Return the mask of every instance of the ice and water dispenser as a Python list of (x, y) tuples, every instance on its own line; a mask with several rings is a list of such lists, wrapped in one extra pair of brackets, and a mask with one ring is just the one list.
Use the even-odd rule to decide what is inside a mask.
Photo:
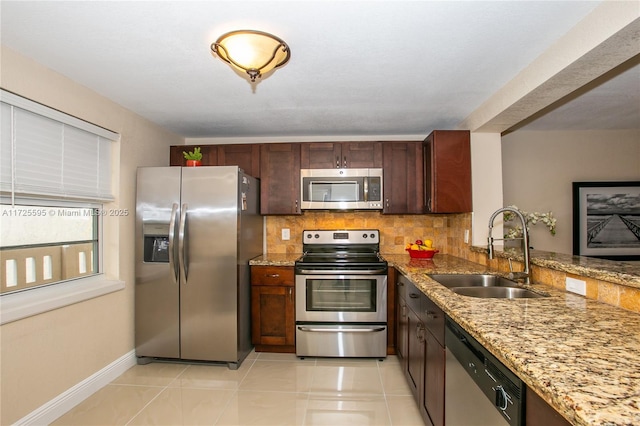
[(169, 263), (169, 223), (144, 223), (143, 226), (144, 248), (144, 262), (159, 263)]

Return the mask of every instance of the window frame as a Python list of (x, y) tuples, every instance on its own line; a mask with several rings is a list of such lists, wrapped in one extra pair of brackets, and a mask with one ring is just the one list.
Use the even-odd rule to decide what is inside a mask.
[[(107, 276), (117, 270), (117, 265), (107, 266), (104, 261), (107, 234), (103, 231), (105, 224), (101, 216), (98, 221), (98, 270), (95, 274), (43, 285), (0, 295), (0, 325), (8, 323), (84, 301), (124, 289), (126, 282)], [(117, 144), (120, 140), (120, 135), (57, 110), (4, 90), (0, 90), (0, 98), (3, 102), (89, 132)], [(113, 205), (114, 197), (93, 199), (84, 197), (52, 196), (42, 196), (34, 194), (18, 193), (12, 191), (2, 193), (2, 204), (19, 204), (28, 201), (32, 206), (36, 202), (41, 204), (52, 203), (81, 206), (86, 207), (90, 205), (105, 207)], [(117, 173), (118, 165), (115, 161), (114, 148), (113, 144), (110, 150), (111, 161), (110, 165), (111, 189), (113, 194), (114, 173)]]

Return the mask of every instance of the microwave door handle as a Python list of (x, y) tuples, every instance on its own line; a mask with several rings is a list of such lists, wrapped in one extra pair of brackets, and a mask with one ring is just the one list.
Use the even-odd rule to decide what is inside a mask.
[(174, 255), (176, 234), (175, 229), (176, 225), (176, 221), (178, 213), (178, 209), (179, 205), (177, 203), (173, 203), (170, 217), (169, 236), (168, 257), (169, 261), (169, 265), (171, 273), (174, 283), (178, 283), (178, 278), (179, 270), (177, 267), (178, 265)]
[(184, 281), (183, 284), (186, 284), (188, 277), (188, 268), (187, 249), (185, 229), (186, 229), (187, 213), (188, 206), (186, 203), (182, 205), (182, 209), (180, 217), (180, 221), (178, 237), (179, 265), (184, 277)]
[(364, 199), (365, 202), (369, 201), (368, 192), (369, 194), (369, 178), (367, 177), (366, 176), (363, 180)]

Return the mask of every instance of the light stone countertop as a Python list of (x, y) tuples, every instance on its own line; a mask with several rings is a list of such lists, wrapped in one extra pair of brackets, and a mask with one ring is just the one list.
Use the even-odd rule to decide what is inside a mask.
[[(549, 297), (533, 299), (481, 299), (458, 295), (428, 277), (432, 273), (496, 273), (487, 267), (452, 256), (437, 254), (433, 260), (410, 259), (406, 254), (398, 255), (383, 255), (389, 264), (405, 275), (452, 318), (472, 335), (537, 393), (574, 425), (640, 425), (640, 314), (588, 299), (541, 284), (534, 284), (529, 288), (549, 295)], [(251, 260), (250, 265), (292, 266), (300, 254), (269, 254)]]
[[(576, 256), (565, 254), (536, 250), (531, 250), (531, 264), (551, 269), (565, 272), (586, 277), (614, 283), (636, 288), (640, 288), (640, 263), (635, 263), (614, 261), (582, 256)], [(507, 258), (511, 257), (512, 259), (522, 261), (523, 257), (519, 249), (519, 253), (511, 249), (507, 252), (500, 250), (495, 250), (496, 257)], [(479, 253), (487, 253), (487, 247), (472, 246), (471, 251)]]

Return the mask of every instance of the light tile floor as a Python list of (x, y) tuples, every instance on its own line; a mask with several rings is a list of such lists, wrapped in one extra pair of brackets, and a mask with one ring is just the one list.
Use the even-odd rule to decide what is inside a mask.
[(423, 425), (417, 406), (412, 397), (396, 357), (391, 355), (384, 361), (369, 359), (306, 358), (302, 360), (290, 354), (252, 353), (236, 371), (229, 370), (226, 365), (156, 363), (135, 366), (55, 421), (54, 425), (292, 425)]

